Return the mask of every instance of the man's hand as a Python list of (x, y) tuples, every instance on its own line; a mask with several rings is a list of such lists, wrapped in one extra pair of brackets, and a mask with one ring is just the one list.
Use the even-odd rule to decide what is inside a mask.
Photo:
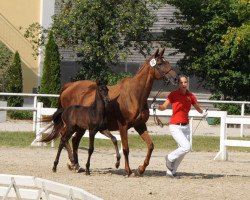
[(159, 108), (159, 104), (153, 103), (151, 105), (152, 110), (153, 108), (154, 110)]
[(207, 109), (204, 109), (202, 112), (202, 117), (206, 117), (208, 114)]

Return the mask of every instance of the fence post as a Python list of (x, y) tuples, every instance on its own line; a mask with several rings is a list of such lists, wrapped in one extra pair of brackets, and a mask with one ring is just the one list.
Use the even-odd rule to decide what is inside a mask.
[[(243, 131), (244, 126), (242, 122), (240, 125), (240, 136), (243, 137), (244, 136)], [(241, 116), (244, 116), (244, 109), (245, 105), (246, 104), (242, 103), (241, 108)]]
[(42, 142), (38, 142), (40, 141), (42, 136), (41, 135), (39, 132), (41, 125), (41, 121), (40, 123), (39, 118), (41, 115), (41, 110), (43, 106), (43, 103), (42, 102), (38, 102), (37, 104), (36, 119), (36, 125), (35, 123), (36, 127), (35, 125), (36, 129), (36, 136), (35, 140), (31, 143), (31, 146), (42, 146)]
[[(33, 131), (36, 131), (36, 120), (37, 110), (35, 111), (33, 111)], [(34, 96), (33, 105), (34, 108), (37, 109), (37, 96)]]
[(218, 153), (215, 157), (214, 160), (224, 160), (224, 161), (228, 159), (226, 148), (225, 141), (227, 137), (226, 130), (226, 120), (227, 112), (220, 112), (222, 113), (220, 117), (220, 149)]

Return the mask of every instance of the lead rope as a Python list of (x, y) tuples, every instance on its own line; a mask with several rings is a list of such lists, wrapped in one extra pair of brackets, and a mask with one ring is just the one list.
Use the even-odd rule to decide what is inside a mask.
[[(194, 135), (196, 131), (202, 120), (206, 118), (207, 117), (203, 117), (202, 115), (201, 119), (200, 119), (198, 124), (192, 134)], [(209, 111), (207, 110), (209, 109), (205, 109), (205, 112)]]
[[(156, 108), (153, 108), (153, 115), (155, 124), (160, 126), (162, 128), (164, 125), (157, 115), (156, 114)], [(153, 99), (151, 106), (156, 100), (157, 96), (159, 96), (161, 93), (163, 89), (161, 88), (157, 93)]]

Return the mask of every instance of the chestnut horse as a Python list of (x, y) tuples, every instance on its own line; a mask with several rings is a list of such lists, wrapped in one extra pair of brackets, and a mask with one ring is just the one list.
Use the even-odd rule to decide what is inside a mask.
[(60, 143), (58, 149), (57, 155), (55, 161), (54, 160), (53, 172), (56, 172), (57, 167), (59, 160), (60, 154), (64, 146), (67, 149), (69, 158), (72, 163), (74, 163), (74, 161), (72, 153), (71, 148), (68, 141), (74, 133), (74, 132), (79, 131), (84, 134), (87, 128), (89, 131), (90, 129), (89, 140), (88, 160), (86, 164), (86, 174), (89, 175), (90, 173), (89, 169), (90, 165), (90, 158), (93, 152), (93, 146), (95, 134), (99, 131), (106, 131), (107, 127), (106, 109), (109, 102), (110, 101), (108, 95), (107, 81), (102, 81), (96, 80), (96, 86), (97, 84), (95, 95), (95, 99), (92, 105), (87, 107), (85, 106), (76, 105), (58, 109), (53, 115), (53, 121), (56, 123), (62, 120), (63, 124), (63, 128), (58, 128), (53, 130), (54, 132), (42, 140), (42, 142), (49, 142), (53, 139), (61, 135)]
[[(122, 80), (117, 84), (113, 86), (109, 86), (109, 94), (110, 102), (107, 108), (107, 127), (109, 131), (119, 130), (120, 132), (121, 140), (123, 148), (123, 152), (125, 159), (125, 171), (129, 177), (132, 173), (129, 164), (129, 151), (128, 136), (127, 132), (129, 128), (134, 127), (143, 140), (147, 145), (147, 154), (143, 164), (138, 167), (138, 173), (143, 174), (149, 163), (154, 146), (154, 145), (148, 133), (146, 123), (149, 117), (149, 110), (147, 102), (154, 80), (164, 80), (168, 82), (171, 81), (174, 85), (177, 81), (177, 73), (172, 69), (170, 64), (163, 56), (165, 49), (159, 52), (158, 48), (155, 53), (141, 66), (139, 70), (133, 77), (129, 77)], [(67, 107), (71, 105), (90, 105), (93, 101), (95, 96), (94, 94), (94, 90), (88, 89), (95, 84), (95, 82), (86, 80), (76, 82), (65, 84), (61, 91), (59, 99), (59, 107)], [(81, 139), (84, 134), (78, 130), (72, 140), (74, 162), (78, 165), (78, 159), (77, 150)], [(119, 166), (118, 162), (115, 166)], [(108, 134), (103, 132), (102, 132), (104, 134)]]

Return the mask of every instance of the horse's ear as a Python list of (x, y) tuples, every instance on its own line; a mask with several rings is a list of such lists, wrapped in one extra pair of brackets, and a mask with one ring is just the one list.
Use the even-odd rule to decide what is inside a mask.
[(162, 58), (165, 51), (165, 48), (163, 48), (163, 49), (159, 54), (160, 58), (161, 56)]
[(108, 80), (106, 79), (104, 79), (104, 84), (107, 85), (108, 84)]
[(99, 86), (101, 82), (98, 78), (96, 81), (97, 86), (98, 84)]
[(154, 54), (154, 56), (155, 58), (159, 56), (159, 49), (157, 49)]

